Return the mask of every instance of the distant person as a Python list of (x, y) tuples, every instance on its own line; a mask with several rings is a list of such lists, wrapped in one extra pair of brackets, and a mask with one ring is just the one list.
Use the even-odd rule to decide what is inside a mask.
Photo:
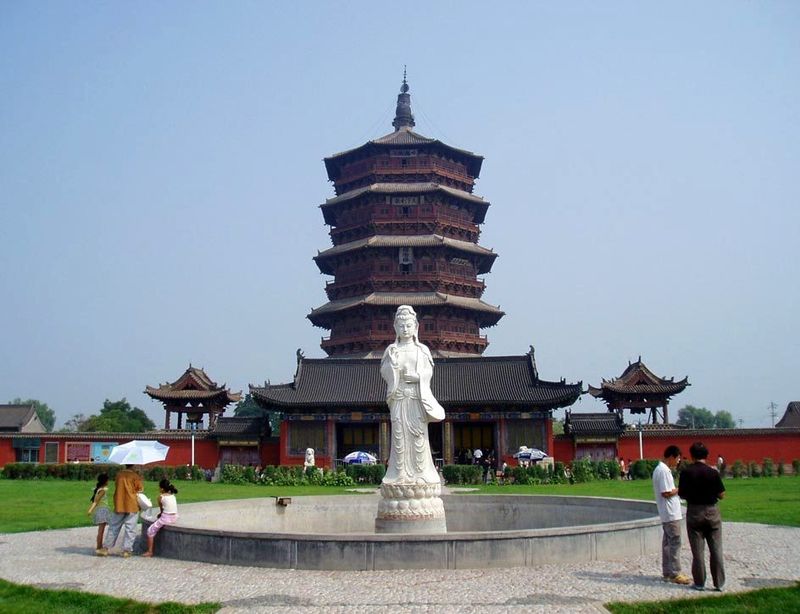
[(618, 460), (618, 463), (620, 472), (620, 476), (622, 480), (625, 480), (627, 476), (626, 471), (626, 465), (624, 460), (621, 456)]
[(152, 557), (154, 553), (154, 538), (161, 528), (165, 525), (173, 524), (178, 518), (178, 513), (176, 496), (179, 492), (166, 478), (161, 480), (159, 484), (160, 492), (158, 500), (160, 511), (157, 519), (147, 530), (147, 551), (141, 555), (147, 557)]
[(715, 590), (722, 591), (725, 581), (722, 541), (722, 526), (721, 517), (717, 502), (724, 497), (725, 489), (719, 472), (707, 465), (708, 450), (702, 442), (695, 442), (690, 448), (691, 464), (680, 473), (679, 496), (687, 501), (686, 525), (692, 554), (692, 573), (695, 589), (704, 590), (706, 578), (705, 555), (705, 543), (708, 543), (710, 554), (710, 570)]
[(725, 475), (726, 464), (724, 458), (720, 455), (719, 454), (717, 458), (716, 465), (717, 469), (720, 474), (721, 477), (724, 477)]
[(91, 503), (86, 514), (92, 516), (93, 523), (98, 527), (96, 541), (96, 554), (100, 555), (103, 545), (104, 532), (111, 518), (111, 514), (108, 505), (107, 499), (109, 476), (105, 473), (98, 474), (96, 486), (90, 499)]
[(662, 543), (662, 572), (664, 581), (682, 585), (691, 585), (691, 578), (681, 573), (680, 559), (682, 510), (678, 494), (678, 490), (675, 486), (672, 471), (680, 463), (681, 453), (678, 447), (673, 444), (665, 448), (663, 461), (659, 462), (652, 475), (653, 488), (663, 532)]
[(136, 532), (139, 508), (137, 494), (143, 490), (141, 477), (133, 469), (133, 465), (127, 464), (124, 469), (118, 472), (115, 479), (114, 510), (104, 542), (104, 546), (97, 551), (98, 555), (105, 556), (109, 555), (109, 549), (115, 545), (121, 529), (123, 530), (122, 556), (126, 558), (131, 556)]
[(476, 448), (473, 453), (474, 464), (478, 465), (482, 464), (483, 453), (481, 449), (480, 448)]

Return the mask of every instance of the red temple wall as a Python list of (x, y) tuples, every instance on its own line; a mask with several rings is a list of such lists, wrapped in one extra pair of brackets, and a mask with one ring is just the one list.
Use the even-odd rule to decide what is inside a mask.
[[(718, 454), (723, 456), (729, 468), (736, 459), (746, 462), (754, 461), (760, 463), (767, 457), (777, 463), (780, 459), (789, 464), (794, 459), (800, 459), (800, 434), (793, 432), (782, 432), (778, 429), (766, 432), (760, 430), (756, 433), (748, 433), (747, 429), (733, 429), (725, 431), (692, 432), (691, 434), (643, 433), (643, 457), (654, 459), (662, 457), (665, 448), (669, 445), (678, 445), (685, 458), (689, 457), (689, 448), (695, 441), (702, 441), (709, 450), (709, 459), (715, 460)], [(618, 456), (634, 460), (639, 458), (639, 434), (622, 436), (618, 445)]]

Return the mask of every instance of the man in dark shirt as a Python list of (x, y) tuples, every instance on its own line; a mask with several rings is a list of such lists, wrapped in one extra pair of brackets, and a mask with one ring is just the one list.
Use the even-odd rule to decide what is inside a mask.
[(721, 518), (717, 503), (719, 499), (723, 498), (725, 489), (718, 471), (707, 465), (708, 450), (702, 442), (695, 442), (690, 448), (690, 455), (693, 463), (681, 472), (678, 493), (681, 498), (687, 500), (687, 513), (686, 517), (687, 531), (693, 558), (692, 565), (692, 573), (695, 589), (703, 591), (706, 579), (705, 556), (705, 543), (708, 543), (710, 554), (710, 572), (715, 590), (721, 591), (725, 583), (722, 543)]

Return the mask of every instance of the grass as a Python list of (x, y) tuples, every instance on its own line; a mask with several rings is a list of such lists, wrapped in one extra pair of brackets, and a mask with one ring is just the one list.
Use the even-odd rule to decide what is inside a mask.
[(800, 582), (793, 587), (764, 589), (720, 596), (652, 602), (626, 603), (615, 602), (604, 605), (614, 614), (674, 614), (678, 611), (682, 614), (701, 614), (718, 612), (728, 614), (743, 614), (779, 612), (786, 613), (800, 611)]
[[(9, 533), (88, 526), (92, 524), (86, 513), (95, 482), (56, 480), (14, 480), (0, 479), (0, 500), (3, 504), (0, 508), (0, 532)], [(254, 485), (213, 484), (206, 482), (176, 481), (175, 485), (179, 489), (178, 504), (204, 501), (282, 496), (324, 495), (343, 494), (347, 492), (345, 488), (313, 486), (278, 487)], [(157, 482), (145, 482), (145, 492), (155, 501), (158, 491)]]
[[(5, 503), (0, 508), (0, 532), (16, 532), (89, 526), (91, 522), (86, 513), (94, 482), (54, 480), (0, 480), (0, 499)], [(800, 527), (800, 478), (793, 476), (726, 480), (726, 496), (720, 505), (724, 520)], [(343, 487), (305, 486), (279, 487), (248, 484), (240, 485), (185, 481), (175, 483), (179, 490), (179, 504), (203, 501), (280, 496), (324, 495), (345, 494), (349, 491)], [(613, 480), (573, 484), (534, 486), (501, 485), (475, 486), (483, 494), (550, 494), (584, 496), (597, 496), (653, 500), (652, 486), (649, 480), (620, 481)], [(156, 482), (145, 482), (145, 490), (154, 500), (158, 490)]]
[(189, 614), (203, 614), (216, 612), (222, 607), (217, 603), (203, 603), (195, 605), (185, 605), (174, 602), (168, 602), (157, 604), (147, 603), (101, 595), (70, 590), (59, 590), (41, 589), (29, 586), (16, 584), (0, 579), (0, 614), (16, 614), (20, 612), (28, 612), (40, 614)]

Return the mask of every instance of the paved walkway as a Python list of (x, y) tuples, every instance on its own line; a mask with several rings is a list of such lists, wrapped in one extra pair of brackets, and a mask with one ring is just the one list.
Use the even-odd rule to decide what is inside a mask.
[[(367, 612), (371, 614), (395, 612), (605, 612), (602, 604), (611, 601), (638, 601), (702, 596), (696, 590), (659, 581), (660, 555), (649, 555), (623, 561), (491, 570), (435, 571), (328, 572), (279, 570), (206, 564), (155, 558), (95, 557), (94, 552), (95, 527), (17, 534), (0, 534), (0, 578), (46, 588), (69, 588), (147, 601), (222, 602), (224, 614), (251, 612)], [(789, 585), (800, 579), (800, 529), (741, 523), (726, 523), (723, 530), (728, 591), (735, 592), (764, 587)], [(684, 571), (689, 570), (690, 554), (685, 536), (682, 556)]]

